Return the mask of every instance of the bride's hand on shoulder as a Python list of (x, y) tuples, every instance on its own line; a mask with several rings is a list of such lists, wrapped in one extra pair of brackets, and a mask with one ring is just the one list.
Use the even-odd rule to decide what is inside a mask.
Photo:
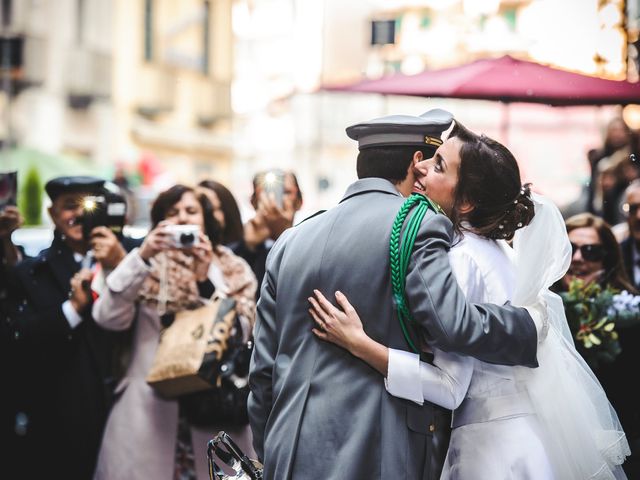
[(318, 337), (324, 340), (335, 344), (350, 351), (352, 354), (357, 355), (359, 349), (365, 345), (368, 338), (363, 329), (362, 322), (355, 309), (350, 303), (345, 295), (338, 291), (335, 295), (336, 300), (340, 308), (336, 307), (324, 297), (322, 293), (314, 289), (314, 297), (309, 297), (308, 299), (312, 306), (309, 311), (316, 324), (316, 328), (312, 329), (313, 333)]

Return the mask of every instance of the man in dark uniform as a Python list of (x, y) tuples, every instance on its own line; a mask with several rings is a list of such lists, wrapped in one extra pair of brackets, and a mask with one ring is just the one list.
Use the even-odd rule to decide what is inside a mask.
[(106, 270), (114, 268), (127, 252), (113, 232), (104, 226), (92, 229), (90, 241), (84, 237), (79, 217), (83, 214), (83, 198), (102, 193), (104, 181), (94, 177), (59, 177), (48, 182), (45, 187), (52, 203), (49, 212), (55, 226), (54, 239), (50, 247), (33, 258), (26, 258), (13, 269), (7, 298), (4, 307), (9, 334), (12, 377), (12, 384), (5, 387), (12, 397), (12, 425), (8, 464), (14, 475), (7, 478), (40, 478), (50, 476), (73, 479), (92, 479), (103, 428), (110, 404), (112, 351), (115, 334), (100, 329), (91, 318), (92, 293), (90, 289), (92, 256)]

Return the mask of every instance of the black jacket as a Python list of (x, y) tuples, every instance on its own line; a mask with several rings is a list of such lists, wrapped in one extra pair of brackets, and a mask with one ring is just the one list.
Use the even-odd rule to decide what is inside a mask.
[[(620, 344), (622, 351), (613, 364), (605, 366), (597, 373), (619, 417), (631, 445), (632, 455), (623, 466), (629, 478), (640, 478), (640, 396), (635, 388), (631, 388), (630, 384), (640, 366), (640, 325), (618, 330)], [(631, 283), (639, 290), (640, 285), (635, 282), (634, 275), (633, 252), (633, 238), (628, 238), (620, 244), (625, 269)]]

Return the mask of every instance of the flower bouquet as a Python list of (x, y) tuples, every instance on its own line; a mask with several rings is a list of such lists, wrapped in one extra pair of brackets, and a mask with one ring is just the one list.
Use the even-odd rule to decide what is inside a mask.
[(585, 284), (582, 280), (576, 279), (570, 283), (569, 291), (560, 293), (563, 302), (568, 323), (576, 344), (576, 348), (592, 369), (596, 369), (601, 363), (612, 363), (621, 352), (621, 348), (618, 340), (618, 330), (635, 324), (640, 321), (640, 296), (633, 295), (626, 291), (620, 291), (609, 286), (604, 288), (595, 282)]

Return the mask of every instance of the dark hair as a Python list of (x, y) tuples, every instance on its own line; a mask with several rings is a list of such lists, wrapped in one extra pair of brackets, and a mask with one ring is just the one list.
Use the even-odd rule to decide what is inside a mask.
[(617, 150), (621, 148), (621, 145), (617, 145), (613, 143), (610, 136), (610, 132), (612, 128), (615, 124), (620, 124), (625, 132), (628, 140), (627, 144), (631, 144), (634, 139), (634, 132), (625, 121), (623, 117), (618, 116), (611, 119), (608, 123), (606, 128), (603, 149), (606, 156), (608, 156), (613, 153)]
[(568, 218), (565, 222), (567, 229), (567, 233), (579, 228), (592, 228), (596, 230), (599, 238), (603, 245), (605, 251), (605, 255), (603, 259), (603, 266), (605, 271), (602, 282), (602, 286), (608, 284), (615, 288), (628, 291), (635, 294), (636, 290), (630, 282), (625, 270), (621, 251), (618, 242), (609, 225), (601, 218), (590, 213), (581, 213)]
[[(512, 153), (503, 144), (483, 135), (477, 135), (457, 122), (448, 138), (457, 137), (462, 143), (460, 150), (460, 164), (458, 174), (458, 181), (454, 194), (454, 201), (451, 218), (457, 231), (468, 229), (460, 222), (465, 221), (471, 225), (471, 230), (482, 237), (511, 240), (516, 230), (529, 224), (534, 215), (534, 207), (530, 195), (530, 184), (522, 186), (518, 164)], [(460, 208), (466, 201), (474, 207), (469, 213), (461, 213)]]
[(385, 146), (383, 147), (373, 147), (360, 150), (357, 159), (357, 175), (359, 179), (366, 178), (381, 178), (386, 179), (395, 184), (399, 183), (405, 180), (415, 152), (421, 151), (425, 160), (431, 158), (436, 150), (418, 146)]
[(222, 184), (214, 180), (203, 180), (198, 185), (213, 191), (218, 196), (225, 219), (225, 225), (221, 235), (221, 240), (223, 244), (227, 245), (231, 243), (239, 241), (243, 238), (243, 226), (240, 211), (237, 203), (232, 193)]
[(303, 200), (301, 189), (300, 189), (298, 180), (294, 172), (289, 170), (285, 171), (278, 169), (271, 169), (256, 173), (253, 177), (252, 181), (253, 187), (253, 191), (250, 200), (251, 204), (255, 206), (256, 202), (256, 191), (261, 181), (267, 173), (271, 172), (278, 173), (282, 174), (291, 178), (295, 186), (297, 191), (296, 196), (301, 205)]
[(184, 194), (189, 192), (193, 193), (201, 205), (203, 210), (203, 216), (204, 232), (211, 242), (214, 248), (220, 244), (221, 233), (221, 229), (213, 214), (213, 208), (209, 200), (202, 194), (197, 194), (193, 188), (181, 184), (177, 184), (160, 193), (153, 202), (150, 213), (152, 228), (155, 228), (160, 222), (166, 218), (167, 213), (171, 207), (180, 201)]

